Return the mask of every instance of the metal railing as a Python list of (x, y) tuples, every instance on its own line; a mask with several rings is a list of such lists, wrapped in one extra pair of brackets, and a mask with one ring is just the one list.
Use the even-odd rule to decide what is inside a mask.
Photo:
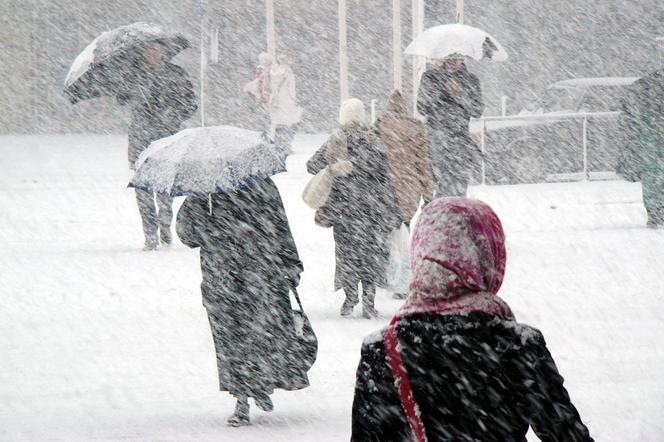
[[(473, 131), (472, 127), (477, 121), (481, 126), (480, 139), (481, 157), (481, 182), (483, 186), (486, 182), (486, 172), (485, 155), (487, 126), (487, 122), (531, 121), (550, 121), (583, 120), (582, 144), (583, 164), (583, 181), (589, 180), (588, 161), (588, 147), (587, 130), (589, 118), (598, 118), (603, 119), (618, 118), (622, 112), (614, 111), (611, 112), (589, 112), (567, 113), (558, 113), (523, 115), (497, 116), (489, 116), (471, 120), (471, 133), (473, 134), (478, 132)], [(492, 130), (498, 130), (501, 128), (496, 128)]]

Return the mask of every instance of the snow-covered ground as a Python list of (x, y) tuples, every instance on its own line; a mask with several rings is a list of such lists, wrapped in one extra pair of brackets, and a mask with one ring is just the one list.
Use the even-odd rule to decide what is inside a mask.
[[(355, 369), (363, 336), (385, 324), (399, 304), (381, 291), (376, 302), (382, 313), (380, 320), (342, 319), (337, 314), (343, 295), (332, 293), (333, 251), (331, 232), (314, 226), (313, 213), (300, 201), (301, 190), (306, 182), (305, 159), (322, 142), (319, 136), (298, 136), (288, 172), (277, 178), (306, 271), (301, 285), (303, 300), (320, 340), (319, 359), (310, 372), (311, 388), (296, 392), (277, 392), (274, 397), (276, 410), (269, 414), (252, 409), (254, 426), (238, 429), (226, 428), (225, 421), (234, 406), (230, 396), (218, 392), (214, 352), (206, 316), (200, 301), (198, 255), (180, 244), (151, 253), (142, 252), (142, 232), (132, 190), (125, 188), (130, 176), (126, 168), (126, 137), (57, 136), (47, 137), (0, 136), (0, 335), (0, 440), (89, 440), (348, 441)], [(595, 182), (475, 188), (470, 193), (490, 203), (502, 218), (508, 235), (508, 273), (501, 293), (521, 320), (542, 329), (580, 414), (598, 441), (664, 441), (664, 314), (660, 304), (664, 291), (664, 231), (645, 230), (645, 213), (640, 200), (640, 185), (621, 182)]]

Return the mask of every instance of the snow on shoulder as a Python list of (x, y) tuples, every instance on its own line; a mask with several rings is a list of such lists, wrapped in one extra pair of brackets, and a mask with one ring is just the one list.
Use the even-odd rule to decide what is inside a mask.
[(367, 346), (378, 343), (383, 341), (384, 339), (385, 328), (378, 330), (371, 333), (364, 338), (363, 342), (363, 346)]
[(533, 327), (513, 321), (503, 321), (504, 326), (515, 331), (517, 335), (521, 338), (521, 345), (525, 346), (525, 345), (533, 343), (541, 339), (542, 335), (540, 331)]

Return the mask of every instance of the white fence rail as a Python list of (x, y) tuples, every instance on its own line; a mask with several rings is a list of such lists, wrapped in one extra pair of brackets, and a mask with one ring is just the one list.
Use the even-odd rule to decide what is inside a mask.
[[(486, 138), (487, 131), (491, 131), (503, 129), (523, 127), (528, 127), (530, 122), (554, 122), (570, 120), (583, 120), (582, 145), (583, 165), (582, 180), (586, 181), (590, 179), (588, 168), (588, 144), (587, 135), (588, 119), (611, 119), (618, 118), (622, 113), (615, 111), (613, 112), (590, 112), (568, 113), (557, 113), (526, 115), (496, 116), (489, 116), (471, 120), (471, 134), (480, 134), (480, 146), (482, 154), (481, 171), (481, 181), (484, 186), (486, 179), (486, 167), (485, 160)], [(518, 123), (525, 123), (522, 125)]]

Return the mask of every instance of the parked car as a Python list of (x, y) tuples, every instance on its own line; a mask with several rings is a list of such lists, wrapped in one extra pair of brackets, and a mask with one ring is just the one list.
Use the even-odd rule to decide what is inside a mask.
[[(601, 77), (597, 78), (578, 78), (558, 82), (548, 86), (534, 106), (506, 119), (472, 121), (471, 133), (479, 135), (485, 126), (485, 167), (487, 183), (508, 183), (541, 182), (563, 174), (571, 174), (583, 172), (584, 157), (583, 152), (583, 113), (620, 112), (622, 99), (629, 94), (629, 86), (640, 77)], [(586, 134), (588, 171), (594, 173), (615, 171), (618, 152), (624, 136), (619, 114), (604, 116), (588, 116)]]

